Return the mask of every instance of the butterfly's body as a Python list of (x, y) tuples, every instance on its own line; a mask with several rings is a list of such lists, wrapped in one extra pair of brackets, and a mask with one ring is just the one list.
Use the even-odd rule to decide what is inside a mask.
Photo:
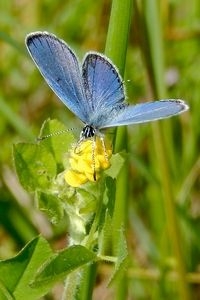
[(93, 52), (88, 52), (83, 60), (82, 69), (75, 54), (65, 42), (54, 35), (46, 32), (36, 32), (28, 35), (26, 39), (26, 44), (30, 54), (44, 78), (48, 84), (60, 99), (85, 125), (81, 133), (81, 139), (90, 138), (99, 133), (99, 129), (117, 126), (142, 123), (165, 118), (175, 115), (187, 110), (188, 106), (181, 100), (170, 99), (150, 102), (134, 105), (128, 105), (125, 101), (125, 91), (122, 79), (113, 63), (105, 56), (99, 53)]

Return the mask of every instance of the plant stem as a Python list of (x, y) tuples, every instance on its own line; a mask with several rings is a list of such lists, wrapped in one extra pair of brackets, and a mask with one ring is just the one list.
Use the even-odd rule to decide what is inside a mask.
[(109, 57), (118, 68), (121, 75), (123, 76), (125, 67), (127, 47), (128, 41), (130, 24), (131, 20), (132, 10), (132, 0), (126, 0), (122, 1), (118, 0), (113, 0), (112, 5), (111, 12), (107, 37), (105, 50), (105, 54)]
[[(131, 20), (132, 12), (132, 0), (126, 0), (122, 1), (120, 0), (112, 0), (112, 7), (108, 31), (106, 44), (105, 53), (115, 64), (118, 68), (123, 77), (125, 67), (126, 55), (130, 24)], [(119, 233), (122, 227), (126, 223), (126, 218), (128, 191), (128, 172), (127, 163), (125, 163), (118, 177), (116, 184), (116, 192), (115, 205), (113, 217), (113, 227), (114, 231), (112, 243), (113, 247), (113, 252), (114, 256), (117, 256), (120, 240), (119, 242), (120, 237)], [(116, 133), (115, 144), (114, 148), (116, 153), (117, 152), (127, 149), (127, 134), (125, 126), (124, 128), (118, 128)], [(115, 299), (124, 299), (126, 296), (126, 280), (124, 276), (124, 279), (117, 282), (115, 286), (116, 292)]]
[(62, 300), (73, 300), (75, 299), (75, 295), (78, 283), (79, 283), (79, 275), (78, 271), (74, 271), (66, 278)]
[[(96, 263), (92, 263), (81, 268), (76, 271), (72, 272), (67, 278), (65, 282), (65, 286), (62, 300), (71, 300), (75, 299), (86, 300), (92, 299), (92, 292), (94, 287), (96, 276)], [(101, 188), (101, 184), (97, 182), (96, 184), (96, 188), (99, 189), (99, 196), (97, 200), (98, 202), (94, 219), (91, 226), (90, 231), (86, 238), (82, 242), (81, 244), (88, 249), (92, 250), (96, 244), (97, 237), (96, 236), (98, 229), (99, 222), (102, 206), (102, 195), (100, 192)]]

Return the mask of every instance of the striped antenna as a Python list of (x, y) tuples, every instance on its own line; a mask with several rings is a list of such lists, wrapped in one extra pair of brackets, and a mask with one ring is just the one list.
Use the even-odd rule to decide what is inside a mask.
[(77, 128), (71, 128), (63, 130), (62, 130), (52, 133), (39, 137), (37, 137), (37, 141), (41, 141), (45, 139), (53, 136), (57, 136), (62, 134), (67, 133), (70, 131), (76, 130), (80, 130)]

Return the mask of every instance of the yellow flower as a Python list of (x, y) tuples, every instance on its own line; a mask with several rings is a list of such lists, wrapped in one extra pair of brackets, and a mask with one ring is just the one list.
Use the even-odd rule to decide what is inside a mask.
[(95, 181), (99, 179), (101, 171), (106, 169), (110, 167), (110, 162), (109, 160), (112, 154), (112, 150), (110, 145), (96, 135), (95, 140), (89, 139), (84, 140), (74, 148), (70, 150), (70, 159), (69, 157), (70, 168), (66, 171), (65, 176), (65, 180), (69, 185), (74, 187), (78, 187), (82, 184), (86, 183), (88, 181)]

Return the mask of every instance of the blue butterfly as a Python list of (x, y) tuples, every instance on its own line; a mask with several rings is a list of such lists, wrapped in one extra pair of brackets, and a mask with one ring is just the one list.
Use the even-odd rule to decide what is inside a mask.
[(182, 113), (188, 109), (188, 105), (183, 100), (175, 99), (169, 99), (144, 103), (135, 105), (129, 105), (125, 101), (126, 96), (123, 81), (117, 69), (107, 57), (97, 52), (89, 52), (86, 54), (81, 67), (76, 55), (66, 43), (54, 35), (47, 32), (34, 32), (27, 35), (26, 40), (26, 45), (31, 56), (36, 65), (46, 81), (51, 88), (64, 104), (84, 123), (84, 127), (81, 133), (81, 139), (89, 138), (94, 136), (103, 128), (133, 124), (143, 123), (165, 118)]

